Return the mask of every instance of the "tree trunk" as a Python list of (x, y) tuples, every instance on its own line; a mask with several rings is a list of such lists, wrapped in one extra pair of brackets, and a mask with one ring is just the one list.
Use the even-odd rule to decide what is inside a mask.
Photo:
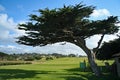
[(84, 49), (84, 50), (88, 57), (88, 60), (90, 64), (92, 70), (96, 76), (101, 76), (101, 72), (99, 68), (95, 62), (94, 56), (93, 55), (89, 49), (88, 48)]
[(77, 45), (87, 54), (88, 58), (88, 60), (90, 64), (92, 70), (96, 76), (101, 76), (101, 72), (96, 63), (95, 62), (93, 55), (90, 49), (88, 49), (86, 45), (85, 40), (79, 37), (75, 40), (77, 40), (76, 46)]
[(93, 59), (92, 55), (88, 55), (88, 60), (91, 66), (92, 71), (94, 72), (96, 76), (101, 76), (101, 72), (99, 68), (95, 62), (94, 57)]

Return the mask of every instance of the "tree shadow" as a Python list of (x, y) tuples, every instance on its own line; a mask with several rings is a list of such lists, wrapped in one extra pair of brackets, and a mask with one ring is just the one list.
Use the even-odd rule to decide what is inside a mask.
[(16, 78), (30, 78), (34, 77), (37, 73), (36, 71), (25, 70), (17, 69), (0, 69), (0, 79), (4, 80)]
[(4, 80), (13, 79), (20, 79), (29, 78), (33, 78), (38, 74), (48, 74), (52, 72), (50, 71), (39, 71), (29, 70), (15, 69), (0, 69), (0, 80)]
[(72, 74), (68, 76), (64, 76), (65, 80), (120, 80), (120, 78), (117, 77), (117, 76), (110, 74), (112, 73), (104, 72), (102, 76), (100, 77), (95, 76), (91, 71), (84, 71), (79, 68), (73, 68), (71, 69), (66, 69), (67, 72)]
[(71, 72), (91, 72), (93, 71), (89, 68), (84, 69), (78, 68), (73, 68), (71, 69), (66, 69), (66, 71)]

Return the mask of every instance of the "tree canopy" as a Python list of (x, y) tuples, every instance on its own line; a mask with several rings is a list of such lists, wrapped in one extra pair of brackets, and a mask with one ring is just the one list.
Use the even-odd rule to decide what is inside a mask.
[(8, 56), (9, 55), (3, 52), (0, 52), (0, 57)]
[(58, 42), (66, 41), (74, 43), (77, 39), (79, 37), (83, 39), (85, 39), (94, 35), (99, 34), (112, 34), (118, 31), (118, 27), (113, 24), (117, 21), (117, 17), (115, 16), (116, 17), (111, 16), (107, 19), (103, 20), (92, 21), (88, 19), (88, 18), (92, 12), (93, 12), (94, 8), (93, 6), (88, 6), (80, 4), (78, 4), (74, 6), (65, 6), (62, 8), (55, 9), (51, 9), (51, 10), (47, 8), (43, 10), (39, 10), (37, 11), (41, 14), (39, 15), (31, 14), (30, 17), (30, 21), (25, 24), (20, 24), (20, 25), (19, 29), (24, 30), (25, 30), (27, 35), (25, 35), (21, 37), (19, 37), (18, 43), (33, 46), (42, 46), (48, 44), (50, 44)]
[(105, 60), (113, 58), (113, 55), (120, 53), (120, 38), (114, 40), (113, 41), (107, 42), (104, 43), (99, 50), (98, 55), (97, 53), (97, 58), (103, 60)]

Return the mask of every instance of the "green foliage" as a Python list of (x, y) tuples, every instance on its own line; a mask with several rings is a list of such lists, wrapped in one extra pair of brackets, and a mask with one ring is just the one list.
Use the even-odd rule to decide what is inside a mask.
[(53, 60), (55, 58), (51, 56), (47, 56), (46, 59), (47, 60)]
[(76, 55), (74, 54), (69, 54), (68, 57), (76, 57)]
[(35, 59), (32, 57), (28, 57), (23, 60), (25, 61), (33, 61)]
[(67, 55), (55, 53), (51, 54), (52, 57), (53, 55), (56, 59), (57, 58), (67, 57)]
[(5, 60), (15, 60), (14, 57), (13, 57), (10, 55), (6, 53), (2, 52), (0, 52), (0, 60), (4, 61)]
[(12, 54), (9, 56), (13, 56), (11, 57), (15, 59), (13, 60), (22, 60), (27, 61), (40, 60), (42, 58), (43, 54), (35, 53), (29, 53), (19, 54), (15, 53), (17, 54)]
[(8, 54), (1, 52), (0, 51), (0, 56), (3, 57), (4, 56), (8, 56)]
[[(42, 59), (47, 60), (52, 60), (56, 58), (70, 57), (75, 57), (78, 55), (72, 54), (66, 55), (64, 54), (60, 54), (56, 53), (48, 54), (34, 53), (25, 53), (19, 54), (15, 53), (17, 54), (13, 53), (15, 54), (11, 54), (7, 55), (9, 54), (4, 54), (4, 56), (0, 59), (3, 61), (20, 61), (18, 60), (23, 61), (29, 61), (42, 60)], [(84, 56), (79, 56), (82, 57)], [(3, 55), (2, 53), (1, 55)]]
[(47, 8), (43, 10), (39, 9), (38, 12), (41, 14), (39, 15), (31, 14), (30, 17), (30, 21), (24, 24), (19, 24), (19, 28), (17, 29), (24, 30), (25, 30), (27, 35), (24, 35), (20, 37), (18, 37), (18, 39), (17, 43), (32, 46), (43, 46), (45, 45), (54, 43), (59, 42), (68, 41), (66, 42), (76, 43), (75, 40), (79, 40), (78, 36), (79, 37), (84, 40), (85, 39), (94, 35), (99, 34), (112, 34), (117, 32), (118, 30), (118, 26), (115, 25), (115, 24), (118, 20), (116, 16), (115, 17), (113, 16), (108, 17), (108, 19), (93, 21), (89, 20), (89, 17), (92, 12), (93, 12), (94, 8), (93, 6), (86, 6), (81, 3), (73, 6), (64, 6), (63, 8), (51, 9), (51, 10)]
[(120, 38), (114, 40), (113, 41), (107, 42), (104, 43), (99, 50), (99, 54), (98, 52), (97, 57), (99, 59), (106, 60), (107, 59), (111, 59), (113, 56), (114, 55), (120, 52)]

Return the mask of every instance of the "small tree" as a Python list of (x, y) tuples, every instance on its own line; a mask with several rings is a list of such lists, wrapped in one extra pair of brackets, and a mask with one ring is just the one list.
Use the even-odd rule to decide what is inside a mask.
[(69, 54), (68, 57), (76, 57), (76, 55), (74, 54)]
[(0, 52), (0, 60), (3, 60), (6, 56), (6, 60), (9, 55), (3, 52)]
[(91, 50), (86, 46), (86, 38), (90, 38), (92, 36), (97, 34), (101, 34), (102, 35), (100, 41), (99, 39), (98, 45), (95, 49), (94, 47), (94, 52), (98, 52), (97, 51), (106, 33), (107, 34), (113, 34), (118, 31), (118, 27), (114, 25), (116, 24), (117, 18), (112, 16), (107, 19), (103, 20), (92, 21), (88, 19), (91, 13), (93, 12), (94, 8), (93, 6), (89, 6), (83, 5), (81, 3), (74, 6), (65, 6), (62, 8), (55, 9), (51, 9), (51, 10), (47, 8), (43, 10), (39, 10), (37, 11), (41, 14), (39, 15), (30, 14), (30, 20), (28, 23), (24, 24), (20, 24), (20, 27), (17, 29), (24, 30), (25, 30), (27, 35), (26, 35), (19, 37), (17, 43), (32, 46), (44, 46), (48, 44), (52, 44), (58, 42), (64, 42), (62, 41), (70, 42), (77, 45), (78, 46), (87, 54), (89, 62), (93, 71), (96, 74), (94, 75), (100, 76), (101, 73), (94, 60), (93, 57)]

